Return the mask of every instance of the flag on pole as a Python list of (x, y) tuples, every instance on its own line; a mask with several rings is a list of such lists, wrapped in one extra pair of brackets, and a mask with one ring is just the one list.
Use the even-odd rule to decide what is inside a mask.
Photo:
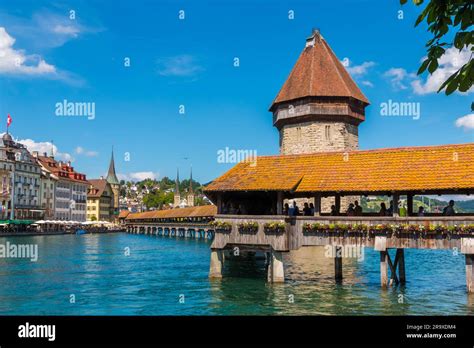
[(12, 118), (11, 118), (10, 114), (8, 114), (7, 119), (7, 127), (9, 127), (12, 122)]

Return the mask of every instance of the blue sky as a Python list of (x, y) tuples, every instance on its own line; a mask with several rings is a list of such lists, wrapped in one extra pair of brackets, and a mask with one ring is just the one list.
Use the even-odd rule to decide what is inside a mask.
[[(433, 92), (439, 79), (455, 67), (459, 60), (454, 51), (447, 56), (438, 77), (414, 76), (425, 52), (424, 43), (430, 38), (424, 27), (414, 28), (413, 24), (420, 9), (410, 5), (401, 7), (397, 1), (243, 1), (50, 1), (4, 0), (0, 5), (0, 117), (5, 118), (9, 112), (13, 119), (10, 130), (14, 137), (41, 151), (51, 147), (49, 143), (52, 139), (59, 157), (72, 159), (75, 167), (92, 178), (106, 173), (112, 146), (115, 150), (117, 172), (123, 177), (138, 178), (150, 174), (174, 177), (178, 166), (182, 177), (187, 177), (192, 163), (194, 178), (204, 183), (220, 175), (234, 165), (218, 163), (217, 152), (226, 148), (256, 150), (259, 155), (278, 154), (278, 132), (272, 125), (272, 117), (268, 109), (297, 59), (312, 28), (317, 26), (340, 60), (349, 59), (348, 69), (372, 104), (366, 109), (366, 121), (359, 126), (360, 149), (402, 146), (474, 142), (473, 121), (470, 112), (472, 94), (454, 94), (448, 97)], [(84, 117), (60, 117), (55, 114), (55, 104), (64, 101), (95, 103), (95, 120)], [(420, 103), (420, 117), (385, 117), (380, 114), (380, 103), (392, 101)], [(179, 114), (180, 104), (185, 106), (185, 114)], [(179, 10), (184, 10), (185, 19), (179, 19)], [(236, 56), (240, 61), (240, 67), (233, 66)], [(127, 56), (130, 60), (130, 67), (123, 66)], [(290, 10), (294, 10), (294, 19), (288, 19)], [(76, 19), (69, 18), (73, 10)]]

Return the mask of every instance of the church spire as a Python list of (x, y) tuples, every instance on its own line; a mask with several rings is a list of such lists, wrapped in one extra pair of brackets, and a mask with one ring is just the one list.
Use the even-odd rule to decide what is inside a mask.
[(111, 159), (110, 161), (109, 168), (106, 180), (107, 180), (108, 183), (113, 184), (120, 184), (120, 183), (116, 175), (115, 168), (114, 158), (113, 147), (112, 149)]
[(175, 182), (175, 187), (174, 192), (175, 194), (179, 194), (180, 190), (179, 192), (179, 169), (177, 169), (177, 174)]
[(193, 191), (192, 180), (193, 182), (192, 175), (192, 165), (191, 167), (190, 176), (189, 187), (189, 191), (187, 191), (191, 194), (195, 193)]

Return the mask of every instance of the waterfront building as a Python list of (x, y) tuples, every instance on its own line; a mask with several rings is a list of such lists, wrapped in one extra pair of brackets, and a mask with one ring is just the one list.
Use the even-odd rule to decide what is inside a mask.
[(7, 203), (7, 198), (2, 204), (5, 208), (7, 214), (10, 218), (21, 219), (41, 219), (44, 215), (44, 210), (41, 205), (40, 198), (40, 184), (41, 168), (35, 157), (30, 153), (24, 145), (15, 141), (9, 133), (6, 133), (2, 136), (0, 169), (6, 171), (10, 171), (11, 182), (10, 196), (8, 200), (10, 204)]
[(61, 220), (86, 221), (87, 190), (89, 186), (86, 175), (75, 171), (70, 162), (57, 161), (53, 155), (48, 156), (45, 152), (42, 156), (38, 156), (39, 161), (45, 170), (54, 175), (57, 179), (54, 197), (54, 219)]
[(110, 187), (112, 191), (112, 198), (110, 207), (111, 211), (111, 216), (114, 218), (110, 221), (117, 219), (119, 214), (120, 196), (120, 182), (117, 177), (115, 170), (114, 155), (112, 150), (111, 158), (107, 175), (106, 180)]
[[(9, 138), (4, 135), (1, 140), (0, 155), (0, 161), (1, 199), (1, 216), (3, 220), (8, 219), (11, 215), (11, 200), (13, 188), (13, 174), (15, 163), (15, 152), (13, 151), (7, 146)], [(4, 139), (8, 140), (6, 145)]]
[(53, 220), (55, 217), (55, 198), (56, 186), (59, 178), (49, 171), (38, 161), (40, 163), (41, 167), (40, 192), (41, 206), (44, 211), (44, 220)]
[(112, 185), (108, 181), (102, 177), (99, 179), (89, 179), (90, 184), (87, 195), (87, 221), (114, 221), (115, 216), (114, 211), (114, 191)]
[[(12, 183), (11, 176), (11, 171), (6, 169), (0, 169), (0, 204), (1, 202), (0, 211), (0, 219), (5, 220), (9, 218), (9, 210), (11, 207), (11, 181)], [(0, 168), (3, 168), (3, 164), (7, 165), (6, 163), (2, 164), (0, 160)]]

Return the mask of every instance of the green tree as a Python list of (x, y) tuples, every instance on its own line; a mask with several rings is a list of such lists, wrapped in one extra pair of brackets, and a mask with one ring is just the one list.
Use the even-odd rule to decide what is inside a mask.
[[(469, 30), (473, 23), (474, 7), (472, 0), (430, 0), (415, 22), (415, 27), (425, 20), (428, 26), (428, 31), (432, 33), (433, 37), (426, 43), (427, 51), (427, 57), (422, 63), (418, 71), (418, 76), (427, 70), (432, 75), (439, 67), (438, 61), (445, 53), (446, 49), (455, 46), (459, 51), (466, 49), (471, 51), (470, 59), (466, 63), (443, 82), (438, 91), (439, 92), (444, 89), (447, 96), (457, 90), (461, 92), (467, 92), (472, 86), (474, 78), (474, 64), (472, 58), (472, 52), (474, 52), (474, 30)], [(423, 4), (425, 0), (412, 0), (415, 5), (419, 6)], [(406, 4), (408, 0), (399, 0), (402, 5)]]

